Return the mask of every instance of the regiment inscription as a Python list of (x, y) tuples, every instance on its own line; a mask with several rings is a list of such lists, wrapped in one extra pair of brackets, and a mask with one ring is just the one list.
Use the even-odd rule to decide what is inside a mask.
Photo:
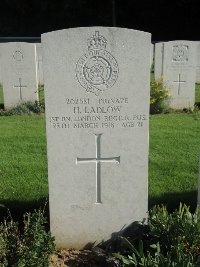
[(54, 116), (50, 117), (48, 122), (52, 128), (57, 129), (85, 129), (92, 128), (90, 129), (113, 128), (124, 128), (131, 127), (135, 128), (139, 127), (142, 128), (147, 120), (147, 116), (144, 114), (135, 114), (128, 112), (129, 98), (127, 97), (123, 97), (119, 98), (96, 98), (92, 99), (88, 98), (82, 98), (78, 99), (70, 98), (66, 98), (66, 103), (68, 112), (60, 116)]

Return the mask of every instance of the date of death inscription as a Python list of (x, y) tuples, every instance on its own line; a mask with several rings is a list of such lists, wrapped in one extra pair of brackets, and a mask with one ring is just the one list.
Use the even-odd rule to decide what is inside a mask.
[(148, 119), (146, 114), (135, 114), (131, 113), (132, 108), (128, 98), (123, 97), (121, 98), (100, 98), (96, 99), (96, 103), (90, 103), (90, 98), (82, 98), (78, 99), (74, 98), (66, 98), (66, 114), (52, 116), (48, 118), (48, 122), (50, 127), (54, 129), (86, 129), (119, 128), (143, 128)]

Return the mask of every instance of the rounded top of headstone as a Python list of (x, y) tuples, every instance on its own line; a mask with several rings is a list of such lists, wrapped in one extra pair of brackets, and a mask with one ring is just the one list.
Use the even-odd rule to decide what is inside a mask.
[[(80, 31), (93, 30), (97, 32), (104, 29), (116, 31), (126, 31), (139, 34), (139, 33), (141, 34), (150, 35), (151, 37), (151, 33), (137, 30), (133, 29), (118, 27), (114, 27), (96, 26), (92, 26), (90, 27), (77, 27), (64, 29), (48, 32), (42, 34), (41, 37), (42, 38), (46, 35), (64, 32), (67, 31), (67, 32), (76, 31)], [(97, 36), (91, 40), (94, 44), (94, 42), (99, 45), (101, 45), (100, 44), (105, 46), (107, 40), (105, 40), (102, 38), (100, 37), (103, 37), (97, 34)], [(100, 40), (100, 43), (99, 42)]]

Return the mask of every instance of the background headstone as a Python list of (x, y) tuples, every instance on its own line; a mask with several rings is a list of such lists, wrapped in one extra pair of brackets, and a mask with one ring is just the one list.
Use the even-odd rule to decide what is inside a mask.
[(148, 161), (148, 127), (150, 74), (149, 69), (150, 47), (150, 34), (132, 30), (116, 28), (93, 27), (89, 28), (79, 28), (57, 31), (42, 35), (44, 77), (47, 132), (48, 163), (50, 210), (50, 220), (51, 230), (56, 239), (57, 247), (69, 247), (82, 248), (88, 243), (97, 243), (110, 238), (113, 233), (120, 231), (134, 221), (142, 220), (147, 217), (148, 201), (147, 191)]
[(17, 42), (10, 43), (5, 43), (1, 45), (1, 69), (3, 82), (4, 104), (5, 108), (9, 108), (15, 106), (21, 102), (30, 101), (34, 101), (38, 100), (38, 93), (36, 71), (36, 47), (34, 44)]
[(36, 43), (36, 57), (37, 71), (38, 85), (43, 85), (44, 83), (43, 76), (42, 55), (42, 47), (41, 43)]
[(2, 43), (0, 43), (0, 84), (2, 85), (3, 84), (2, 80), (3, 82), (2, 75), (2, 65), (1, 60), (2, 62), (1, 55), (2, 51), (1, 53), (1, 47)]
[(153, 63), (154, 57), (154, 44), (151, 44), (151, 48), (150, 59), (150, 68), (151, 68)]
[(195, 99), (195, 91), (196, 69), (196, 46), (194, 42), (190, 41), (171, 41), (163, 43), (163, 78), (165, 82), (167, 87), (170, 91), (171, 95), (170, 102), (170, 107), (175, 109), (192, 108), (194, 107)]
[(163, 74), (162, 71), (163, 73), (163, 42), (159, 42), (161, 43), (156, 43), (155, 46), (155, 51), (154, 68), (154, 76), (155, 80), (157, 80), (161, 79), (161, 78)]
[(200, 42), (198, 41), (196, 42), (197, 48), (196, 47), (197, 51), (196, 49), (197, 56), (196, 54), (197, 61), (196, 72), (196, 82), (199, 83), (200, 83)]

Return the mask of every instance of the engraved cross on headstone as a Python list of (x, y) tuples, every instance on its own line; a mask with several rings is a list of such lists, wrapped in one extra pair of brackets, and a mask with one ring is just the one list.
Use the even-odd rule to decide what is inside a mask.
[(178, 80), (177, 81), (173, 81), (173, 83), (178, 83), (178, 95), (180, 95), (181, 83), (185, 83), (187, 81), (182, 81), (181, 78), (181, 74), (178, 75)]
[(19, 88), (19, 93), (20, 99), (22, 102), (22, 88), (28, 87), (26, 85), (22, 85), (21, 80), (21, 78), (19, 78), (19, 85), (14, 85), (14, 88)]
[(77, 157), (76, 161), (77, 165), (79, 163), (95, 163), (96, 165), (96, 204), (98, 204), (102, 203), (101, 200), (101, 163), (107, 162), (108, 163), (120, 163), (120, 156), (118, 157), (105, 157), (107, 158), (101, 157), (101, 138), (102, 134), (95, 134), (96, 152), (96, 157), (92, 158), (81, 158)]

